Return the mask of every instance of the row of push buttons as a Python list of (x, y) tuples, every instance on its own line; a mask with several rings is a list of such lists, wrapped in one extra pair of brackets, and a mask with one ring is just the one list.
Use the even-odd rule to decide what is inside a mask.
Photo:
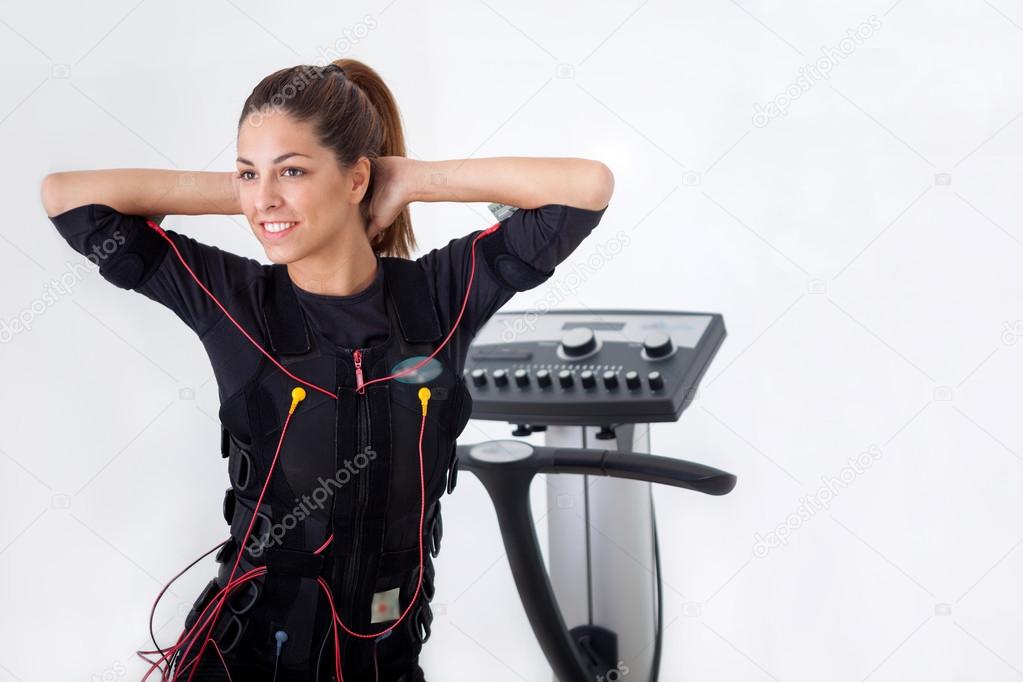
[[(524, 389), (530, 385), (530, 375), (528, 369), (520, 368), (510, 374), (516, 386)], [(611, 369), (600, 374), (605, 389), (612, 390), (619, 388), (618, 372)], [(558, 384), (564, 389), (571, 389), (575, 383), (575, 373), (571, 370), (562, 370), (557, 373)], [(584, 370), (579, 373), (579, 380), (583, 388), (588, 389), (595, 388), (597, 381), (596, 373), (590, 370)], [(510, 382), (508, 369), (495, 369), (491, 375), (494, 385), (500, 387), (508, 386)], [(544, 369), (538, 369), (535, 375), (536, 384), (542, 388), (548, 388), (553, 384), (551, 371)], [(488, 380), (487, 370), (480, 368), (472, 370), (470, 374), (474, 386), (479, 387), (487, 386)], [(639, 373), (635, 371), (627, 371), (625, 375), (625, 385), (630, 390), (639, 389), (642, 384)], [(647, 374), (647, 381), (651, 390), (659, 390), (663, 388), (663, 379), (660, 372), (652, 371)]]

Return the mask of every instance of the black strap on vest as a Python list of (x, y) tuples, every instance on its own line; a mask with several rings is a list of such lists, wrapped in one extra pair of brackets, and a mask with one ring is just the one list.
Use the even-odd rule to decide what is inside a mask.
[[(425, 273), (416, 261), (395, 257), (380, 257), (388, 300), (396, 315), (401, 334), (407, 344), (435, 344), (442, 336), (440, 325)], [(284, 264), (273, 264), (263, 306), (263, 314), (271, 348), (276, 353), (282, 355), (296, 355), (310, 352), (311, 342), (306, 319)]]
[(280, 355), (295, 355), (308, 352), (311, 348), (310, 338), (304, 315), (288, 274), (286, 264), (272, 264), (271, 269), (271, 279), (267, 288), (264, 301), (263, 312), (269, 343), (273, 351)]
[(268, 573), (311, 578), (315, 578), (322, 575), (323, 565), (323, 556), (308, 552), (293, 550), (273, 546), (266, 551), (266, 565)]
[(381, 257), (380, 261), (384, 268), (386, 290), (396, 312), (402, 336), (410, 344), (428, 343), (432, 344), (440, 339), (441, 331), (434, 304), (425, 274), (418, 262), (398, 257)]

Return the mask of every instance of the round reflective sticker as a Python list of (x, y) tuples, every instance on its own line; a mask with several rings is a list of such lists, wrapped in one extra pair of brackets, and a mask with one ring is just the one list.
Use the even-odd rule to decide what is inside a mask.
[[(395, 380), (405, 383), (416, 384), (422, 384), (432, 380), (439, 376), (443, 369), (442, 363), (435, 358), (430, 358), (418, 368), (401, 376), (396, 376)], [(410, 368), (415, 366), (423, 361), (428, 356), (414, 356), (405, 359), (396, 364), (391, 371), (392, 375), (400, 374)]]

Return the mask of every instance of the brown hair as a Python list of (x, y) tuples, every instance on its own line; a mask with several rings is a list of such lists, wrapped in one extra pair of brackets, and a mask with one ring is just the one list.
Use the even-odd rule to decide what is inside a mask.
[[(333, 150), (340, 166), (346, 170), (364, 155), (370, 160), (371, 172), (368, 188), (359, 207), (362, 218), (369, 224), (369, 206), (373, 196), (376, 173), (376, 158), (383, 156), (406, 156), (403, 128), (399, 110), (393, 95), (377, 72), (358, 60), (343, 58), (321, 67), (301, 65), (279, 70), (265, 77), (253, 90), (243, 105), (239, 128), (248, 116), (258, 117), (272, 111), (282, 111), (299, 121), (313, 122), (320, 144)], [(416, 245), (411, 223), (409, 207), (405, 206), (392, 224), (384, 229), (371, 244), (374, 252), (384, 256), (408, 257)]]

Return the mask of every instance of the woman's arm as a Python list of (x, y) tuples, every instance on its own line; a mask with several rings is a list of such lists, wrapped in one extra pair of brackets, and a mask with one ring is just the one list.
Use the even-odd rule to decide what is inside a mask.
[(506, 157), (457, 161), (417, 162), (405, 166), (405, 191), (409, 201), (485, 201), (510, 205), (519, 209), (499, 221), (501, 228), (479, 238), (479, 249), (473, 250), (482, 230), (476, 230), (434, 249), (417, 259), (427, 274), (434, 297), (449, 304), (441, 307), (443, 325), (452, 325), (455, 317), (463, 312), (461, 305), (466, 295), (472, 252), (476, 252), (477, 268), (468, 297), (462, 333), (455, 335), (452, 340), (459, 363), (464, 362), (471, 340), (484, 323), (516, 293), (535, 288), (553, 276), (555, 267), (564, 261), (597, 226), (608, 206), (614, 186), (613, 174), (603, 163), (584, 159)]
[(406, 172), (406, 195), (409, 201), (493, 202), (528, 209), (553, 203), (591, 210), (604, 209), (608, 204), (614, 188), (614, 178), (609, 168), (599, 161), (577, 158), (492, 157), (488, 158), (434, 161), (410, 160)]
[(232, 215), (241, 213), (232, 172), (187, 171), (127, 168), (98, 170), (68, 171), (51, 173), (44, 178), (41, 190), (41, 200), (48, 216), (53, 217), (73, 208), (87, 204), (104, 204), (124, 214), (146, 216), (222, 214)]
[(221, 319), (222, 313), (192, 279), (191, 271), (218, 297), (242, 295), (250, 283), (264, 273), (261, 262), (228, 252), (167, 228), (158, 232), (147, 225), (147, 217), (158, 223), (163, 215), (236, 214), (240, 212), (232, 172), (194, 172), (148, 169), (113, 169), (51, 173), (42, 181), (42, 202), (52, 224), (73, 249), (99, 267), (99, 275), (119, 288), (133, 290), (169, 308), (201, 337)]

